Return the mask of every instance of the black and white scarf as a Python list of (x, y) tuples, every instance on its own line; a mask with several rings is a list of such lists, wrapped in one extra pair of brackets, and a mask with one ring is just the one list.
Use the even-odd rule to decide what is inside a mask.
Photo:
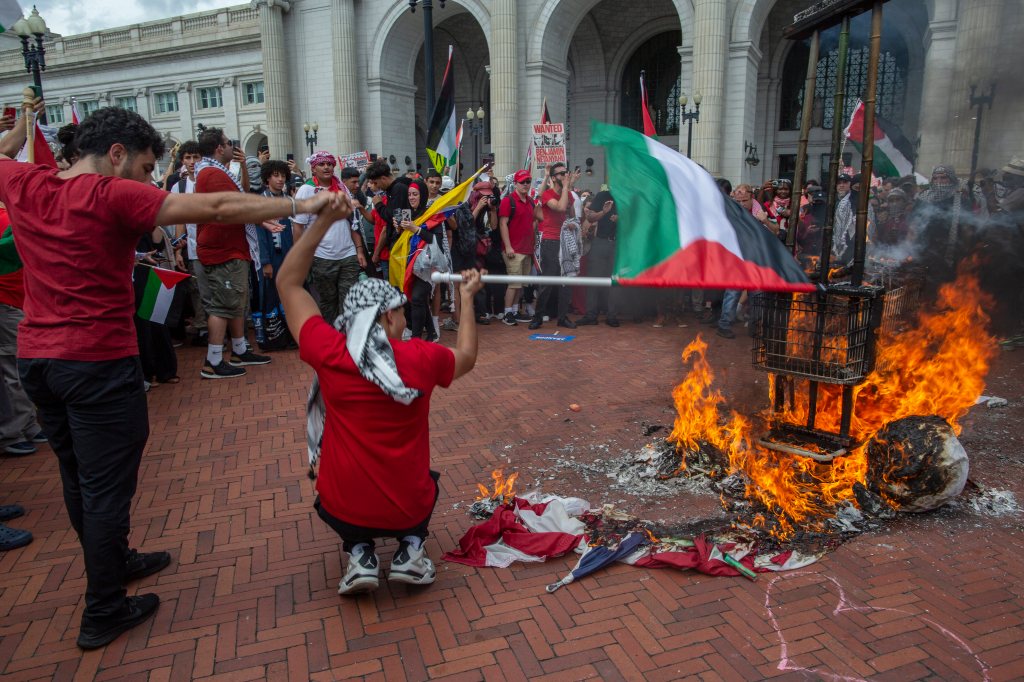
[[(395, 401), (408, 405), (422, 394), (419, 390), (405, 386), (398, 372), (393, 350), (385, 331), (378, 321), (380, 314), (404, 306), (408, 297), (381, 279), (366, 279), (358, 282), (350, 290), (345, 298), (343, 311), (333, 324), (335, 328), (346, 335), (346, 348), (362, 376), (379, 387)], [(326, 408), (320, 389), (318, 377), (314, 377), (307, 403), (307, 445), (311, 475), (319, 459), (326, 417)]]
[[(232, 181), (240, 192), (244, 192), (240, 182), (225, 166), (216, 160), (210, 157), (203, 157), (195, 166), (195, 176), (197, 182), (200, 172), (205, 169), (212, 167), (223, 171)], [(245, 234), (251, 257), (254, 267), (258, 270), (261, 266), (257, 236), (257, 231), (260, 227), (251, 223), (245, 225)]]

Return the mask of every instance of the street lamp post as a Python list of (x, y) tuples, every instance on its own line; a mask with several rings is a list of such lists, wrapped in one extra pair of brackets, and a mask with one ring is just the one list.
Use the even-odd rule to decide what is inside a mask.
[(683, 94), (679, 97), (679, 102), (681, 109), (680, 120), (680, 124), (687, 123), (687, 157), (691, 157), (692, 141), (692, 124), (699, 121), (699, 110), (702, 99), (701, 93), (696, 93), (693, 98), (695, 107), (693, 111), (687, 112), (686, 108), (688, 100), (687, 95)]
[(469, 131), (474, 137), (474, 163), (476, 168), (479, 168), (479, 141), (484, 132), (484, 121), (486, 113), (481, 105), (475, 113), (471, 108), (466, 112), (465, 117), (470, 126)]
[(970, 106), (976, 108), (974, 140), (972, 149), (971, 164), (969, 179), (970, 184), (973, 186), (977, 169), (982, 119), (982, 114), (986, 106), (991, 109), (993, 103), (995, 92), (995, 82), (991, 83), (987, 95), (976, 96), (976, 85), (971, 84), (970, 101)]
[(311, 157), (313, 155), (315, 146), (318, 141), (318, 129), (319, 127), (317, 121), (311, 124), (307, 122), (304, 124), (303, 128), (305, 135), (305, 141), (309, 148)]
[[(426, 119), (428, 126), (432, 116), (435, 102), (434, 95), (433, 42), (433, 26), (432, 13), (433, 5), (432, 0), (409, 0), (410, 13), (415, 13), (416, 5), (421, 5), (423, 9), (424, 23), (424, 65), (425, 75)], [(440, 9), (444, 9), (445, 0), (439, 0)]]
[[(48, 32), (47, 25), (34, 6), (31, 15), (26, 19), (19, 19), (14, 26), (14, 32), (20, 37), (22, 44), (22, 50), (26, 71), (32, 73), (37, 96), (42, 97), (41, 71), (45, 70), (45, 51), (43, 43), (43, 36)], [(45, 111), (39, 115), (40, 123), (46, 123)], [(34, 36), (36, 45), (30, 46), (30, 40)]]

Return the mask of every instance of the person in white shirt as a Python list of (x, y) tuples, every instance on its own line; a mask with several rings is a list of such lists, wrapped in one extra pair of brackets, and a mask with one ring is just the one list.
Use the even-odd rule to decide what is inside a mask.
[[(367, 255), (358, 223), (346, 218), (334, 222), (316, 249), (311, 270), (312, 281), (318, 295), (320, 312), (327, 322), (333, 324), (340, 313), (348, 291), (358, 280), (360, 271), (367, 266)], [(327, 151), (318, 151), (306, 160), (312, 171), (312, 178), (300, 187), (295, 194), (296, 201), (311, 197), (320, 191), (349, 192), (334, 174), (336, 163), (335, 157)], [(312, 223), (316, 216), (311, 214), (300, 214), (292, 218), (293, 238), (297, 244), (306, 227)]]
[[(196, 223), (177, 225), (176, 238), (186, 234), (186, 241), (184, 249), (179, 248), (175, 257), (179, 269), (186, 271), (194, 276), (188, 280), (188, 289), (193, 312), (191, 329), (194, 334), (193, 345), (205, 347), (207, 343), (207, 317), (199, 287), (202, 265), (198, 259), (196, 248)], [(169, 189), (173, 193), (194, 194), (195, 182), (195, 166), (203, 157), (197, 141), (187, 141), (181, 145), (179, 152), (181, 156), (181, 168), (178, 181), (172, 184)]]

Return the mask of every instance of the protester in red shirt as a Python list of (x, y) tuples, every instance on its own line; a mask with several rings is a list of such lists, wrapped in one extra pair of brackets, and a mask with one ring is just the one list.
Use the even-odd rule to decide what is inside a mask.
[[(404, 295), (382, 279), (361, 280), (348, 292), (337, 329), (323, 319), (313, 298), (303, 287), (317, 246), (333, 221), (348, 218), (350, 206), (323, 212), (290, 251), (278, 274), (277, 284), (290, 330), (299, 341), (301, 358), (317, 372), (309, 403), (307, 438), (312, 462), (322, 450), (315, 506), (320, 517), (341, 536), (348, 561), (338, 592), (345, 595), (376, 589), (379, 583), (379, 562), (373, 546), (376, 538), (388, 537), (400, 539), (388, 573), (388, 580), (420, 585), (433, 583), (436, 571), (423, 546), (438, 492), (437, 474), (429, 469), (429, 402), (434, 386), (446, 387), (473, 368), (477, 355), (476, 325), (469, 315), (460, 326), (455, 350), (415, 338), (401, 342), (406, 325)], [(472, 306), (472, 298), (482, 287), (479, 271), (465, 271), (461, 294), (464, 306)]]
[[(560, 252), (561, 228), (568, 214), (573, 208), (573, 187), (580, 177), (580, 173), (578, 169), (569, 174), (565, 163), (558, 162), (548, 165), (547, 172), (553, 186), (541, 195), (541, 219), (538, 227), (541, 235), (540, 268), (542, 275), (556, 277), (561, 275)], [(568, 317), (570, 294), (566, 287), (558, 285), (547, 285), (540, 289), (534, 318), (529, 325), (529, 330), (534, 330), (542, 326), (544, 313), (547, 309), (552, 295), (557, 296), (557, 305), (558, 327), (577, 328)]]
[[(170, 564), (168, 552), (141, 553), (128, 549), (129, 511), (149, 430), (146, 397), (133, 324), (134, 300), (131, 277), (138, 237), (160, 224), (257, 222), (287, 216), (297, 209), (292, 200), (237, 193), (169, 194), (150, 185), (157, 158), (164, 154), (164, 139), (139, 114), (114, 107), (99, 110), (82, 122), (75, 140), (81, 156), (64, 172), (0, 157), (0, 197), (10, 212), (19, 253), (24, 264), (25, 316), (18, 333), (18, 366), (22, 384), (38, 408), (45, 434), (57, 456), (67, 511), (82, 546), (87, 577), (85, 605), (77, 644), (86, 650), (103, 646), (152, 615), (160, 602), (155, 593), (126, 597), (125, 583), (155, 573)], [(331, 200), (323, 195), (300, 206), (302, 211), (317, 212)]]
[[(520, 170), (513, 175), (514, 190), (502, 199), (498, 212), (500, 232), (503, 244), (503, 255), (508, 275), (531, 275), (535, 246), (535, 222), (543, 217), (540, 207), (530, 198), (529, 191), (532, 181), (530, 171)], [(506, 291), (503, 322), (510, 326), (517, 326), (516, 315), (523, 290), (522, 284), (510, 283)]]

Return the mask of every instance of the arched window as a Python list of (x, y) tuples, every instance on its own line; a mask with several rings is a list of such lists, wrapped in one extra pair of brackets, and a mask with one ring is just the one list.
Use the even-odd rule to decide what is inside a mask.
[[(908, 57), (905, 43), (892, 26), (884, 26), (879, 66), (876, 100), (876, 113), (898, 125), (902, 125), (906, 96), (906, 78), (908, 67)], [(834, 102), (839, 53), (838, 48), (839, 27), (834, 27), (822, 33), (820, 55), (817, 70), (812, 126), (831, 128), (835, 121)], [(810, 44), (805, 41), (793, 46), (785, 62), (782, 76), (779, 130), (799, 130)], [(851, 23), (851, 33), (847, 67), (846, 98), (842, 120), (838, 123), (845, 126), (857, 100), (863, 98), (867, 87), (869, 53), (868, 14), (857, 16)]]
[(678, 47), (682, 42), (681, 31), (670, 31), (653, 37), (641, 46), (630, 59), (623, 72), (621, 91), (622, 91), (620, 118), (622, 125), (643, 131), (639, 80), (641, 71), (644, 71), (651, 117), (659, 136), (678, 134), (679, 130), (680, 61)]

